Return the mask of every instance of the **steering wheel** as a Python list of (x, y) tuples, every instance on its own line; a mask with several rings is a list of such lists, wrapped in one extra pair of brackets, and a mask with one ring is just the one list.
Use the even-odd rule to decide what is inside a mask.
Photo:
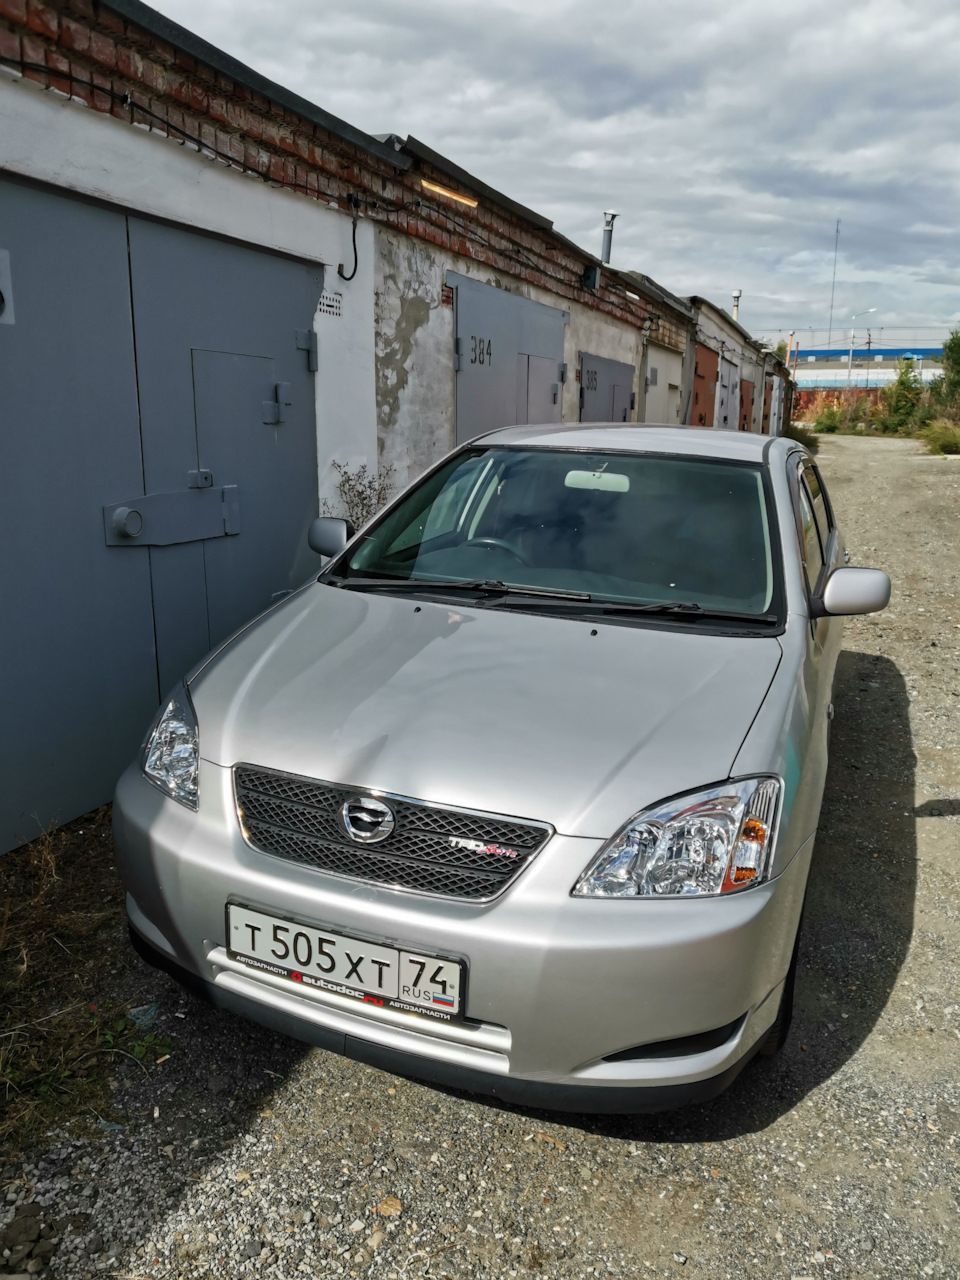
[(507, 541), (501, 538), (485, 536), (468, 539), (463, 545), (467, 547), (476, 547), (483, 546), (502, 550), (513, 556), (522, 566), (529, 567), (529, 562), (526, 558), (517, 548)]

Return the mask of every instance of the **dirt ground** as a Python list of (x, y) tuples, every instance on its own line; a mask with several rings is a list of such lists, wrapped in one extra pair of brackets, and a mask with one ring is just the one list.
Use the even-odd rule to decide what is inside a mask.
[(46, 1254), (50, 1276), (222, 1276), (518, 1277), (655, 1276), (801, 1278), (833, 1274), (861, 1278), (960, 1275), (960, 980), (960, 599), (960, 460), (928, 457), (912, 442), (827, 436), (819, 461), (855, 564), (880, 565), (893, 579), (892, 603), (884, 615), (848, 620), (836, 682), (831, 766), (812, 874), (794, 1028), (781, 1058), (755, 1062), (725, 1095), (706, 1105), (652, 1118), (599, 1119), (532, 1114), (408, 1082), (302, 1046), (209, 1010), (129, 956), (119, 924), (113, 924), (117, 972), (104, 982), (141, 1007), (157, 1001), (155, 1031), (173, 1042), (167, 1061), (110, 1065), (114, 1119), (81, 1133), (67, 1118), (32, 1151), (10, 1156), (3, 1172), (7, 1218), (33, 1215), (53, 1244)]

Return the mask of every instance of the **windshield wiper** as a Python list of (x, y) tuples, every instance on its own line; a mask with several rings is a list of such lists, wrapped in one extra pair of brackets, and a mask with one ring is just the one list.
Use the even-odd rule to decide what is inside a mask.
[(529, 597), (547, 602), (553, 600), (581, 606), (577, 611), (586, 614), (666, 615), (761, 623), (776, 622), (775, 614), (755, 614), (705, 608), (695, 601), (638, 603), (598, 600), (588, 593), (507, 584), (499, 580), (482, 579), (461, 581), (408, 578), (359, 578), (323, 578), (324, 582), (345, 589), (378, 589), (430, 593), (475, 593), (500, 599), (490, 599), (489, 605), (494, 606), (509, 597)]
[(695, 602), (666, 602), (643, 604), (635, 604), (627, 602), (606, 602), (594, 600), (584, 613), (615, 613), (657, 615), (676, 615), (712, 619), (759, 622), (766, 623), (776, 621), (776, 614), (755, 614), (706, 608)]
[[(565, 599), (576, 599), (578, 604), (581, 600), (586, 604), (569, 611), (581, 615), (617, 615), (676, 616), (710, 620), (742, 621), (758, 623), (771, 623), (776, 621), (776, 614), (755, 614), (706, 608), (694, 601), (641, 603), (606, 601), (589, 596), (577, 597), (555, 593), (561, 602)], [(500, 599), (491, 601), (488, 608), (504, 603)]]
[(592, 598), (589, 594), (535, 587), (513, 586), (498, 580), (436, 580), (409, 578), (329, 578), (322, 581), (346, 589), (388, 589), (404, 591), (441, 592), (476, 592), (486, 595), (504, 596), (509, 595), (522, 595), (581, 603), (590, 602)]

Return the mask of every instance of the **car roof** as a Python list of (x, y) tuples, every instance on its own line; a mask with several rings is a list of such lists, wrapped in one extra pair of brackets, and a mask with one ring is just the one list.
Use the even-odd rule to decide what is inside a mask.
[(559, 424), (511, 426), (479, 437), (470, 444), (525, 446), (533, 448), (612, 451), (646, 453), (663, 453), (760, 462), (768, 445), (781, 456), (797, 445), (791, 440), (745, 432), (708, 428), (695, 428), (649, 424), (625, 425), (621, 423)]

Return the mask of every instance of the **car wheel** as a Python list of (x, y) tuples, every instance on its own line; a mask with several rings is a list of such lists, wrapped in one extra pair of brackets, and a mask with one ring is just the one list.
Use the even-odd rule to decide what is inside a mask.
[(792, 1021), (801, 929), (798, 927), (790, 965), (784, 984), (779, 1009), (775, 1019), (765, 1036), (758, 1051), (762, 1056), (771, 1057), (776, 1056), (782, 1049), (786, 1041)]

